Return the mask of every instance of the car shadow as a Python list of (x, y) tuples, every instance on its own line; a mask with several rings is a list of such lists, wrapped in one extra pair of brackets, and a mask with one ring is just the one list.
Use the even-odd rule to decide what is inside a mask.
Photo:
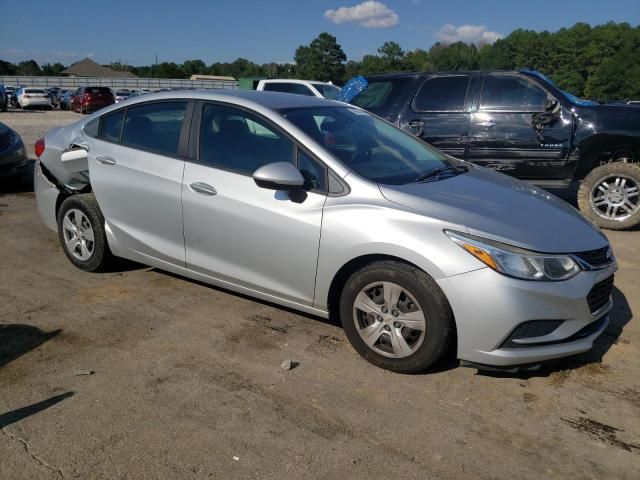
[[(338, 329), (342, 330), (342, 326), (340, 320), (337, 315), (331, 315), (327, 318), (300, 311), (295, 309), (230, 290), (200, 281), (192, 279), (160, 269), (154, 268), (150, 270), (178, 279), (184, 280), (240, 298), (263, 305), (271, 307), (329, 325)], [(457, 343), (455, 337), (450, 346), (439, 360), (425, 371), (415, 373), (410, 375), (419, 375), (440, 373), (455, 369), (459, 367), (459, 363), (455, 346)]]
[(4, 413), (0, 415), (0, 429), (17, 422), (23, 419), (40, 412), (74, 395), (74, 391), (69, 391), (62, 394), (56, 395), (42, 401)]
[(20, 174), (2, 178), (0, 178), (0, 194), (9, 194), (30, 193), (34, 193), (34, 171), (35, 161), (30, 159), (29, 159), (26, 167), (24, 167), (24, 171)]
[(45, 332), (38, 328), (30, 325), (22, 324), (0, 324), (0, 368), (15, 360), (30, 351), (35, 349), (56, 336), (63, 330), (57, 329), (50, 332)]
[(513, 373), (497, 371), (486, 371), (478, 370), (477, 374), (490, 377), (526, 379), (536, 377), (547, 377), (552, 374), (562, 371), (573, 370), (589, 365), (602, 363), (603, 358), (610, 348), (618, 342), (625, 325), (633, 318), (633, 313), (625, 296), (615, 285), (612, 291), (613, 307), (609, 314), (610, 323), (601, 335), (595, 339), (592, 349), (581, 354), (556, 360), (542, 365), (538, 370), (524, 371)]

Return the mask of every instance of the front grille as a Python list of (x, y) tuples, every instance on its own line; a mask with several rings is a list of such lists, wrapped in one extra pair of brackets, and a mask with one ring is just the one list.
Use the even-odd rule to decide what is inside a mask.
[(587, 296), (587, 301), (592, 314), (607, 304), (610, 298), (612, 289), (614, 282), (614, 276), (612, 276), (594, 285)]
[(606, 246), (599, 249), (575, 253), (574, 255), (591, 266), (596, 267), (604, 265), (610, 263), (610, 247)]
[(4, 133), (0, 133), (0, 152), (2, 152), (6, 151), (9, 147), (11, 143), (11, 136), (12, 136), (11, 132), (8, 131)]

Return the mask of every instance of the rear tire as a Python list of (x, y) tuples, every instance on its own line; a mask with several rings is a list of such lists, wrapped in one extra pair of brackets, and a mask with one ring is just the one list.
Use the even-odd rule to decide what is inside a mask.
[(90, 194), (71, 195), (64, 200), (60, 207), (57, 218), (59, 240), (67, 257), (76, 267), (84, 271), (95, 272), (107, 269), (113, 262), (114, 258), (108, 246), (104, 225), (105, 221), (94, 195)]
[(581, 183), (578, 193), (578, 204), (581, 212), (600, 227), (612, 230), (625, 230), (640, 224), (640, 165), (620, 161), (606, 164), (599, 167), (590, 172)]
[(454, 322), (452, 310), (443, 292), (432, 278), (418, 268), (397, 261), (380, 261), (371, 264), (354, 273), (345, 284), (340, 300), (340, 315), (345, 334), (355, 350), (373, 365), (399, 373), (414, 373), (422, 371), (433, 365), (444, 354), (454, 335)]

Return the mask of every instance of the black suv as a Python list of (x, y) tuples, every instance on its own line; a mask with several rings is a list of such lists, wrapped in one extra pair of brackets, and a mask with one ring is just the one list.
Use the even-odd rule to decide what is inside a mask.
[(531, 182), (547, 189), (566, 189), (578, 185), (578, 205), (583, 214), (603, 228), (624, 229), (640, 224), (640, 106), (600, 105), (596, 102), (580, 99), (558, 88), (542, 74), (532, 71), (512, 71), (475, 72), (443, 72), (387, 74), (367, 77), (368, 86), (350, 102), (371, 111), (417, 136), (451, 156), (476, 163)]

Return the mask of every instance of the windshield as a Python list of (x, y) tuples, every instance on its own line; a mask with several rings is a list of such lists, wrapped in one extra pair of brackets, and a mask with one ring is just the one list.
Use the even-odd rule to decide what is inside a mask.
[(340, 92), (340, 88), (336, 87), (335, 85), (325, 84), (312, 84), (326, 99), (334, 100)]
[(524, 69), (526, 70), (521, 70), (525, 73), (528, 73), (535, 76), (552, 85), (559, 89), (567, 98), (571, 102), (578, 105), (585, 106), (591, 106), (598, 105), (598, 102), (592, 100), (582, 99), (572, 94), (557, 87), (553, 81), (543, 74), (537, 71)]
[(386, 122), (364, 111), (348, 107), (321, 107), (286, 109), (281, 111), (282, 115), (324, 147), (349, 168), (366, 178), (377, 183), (386, 184), (405, 184), (415, 181), (420, 177), (440, 168), (458, 164), (432, 147)]

